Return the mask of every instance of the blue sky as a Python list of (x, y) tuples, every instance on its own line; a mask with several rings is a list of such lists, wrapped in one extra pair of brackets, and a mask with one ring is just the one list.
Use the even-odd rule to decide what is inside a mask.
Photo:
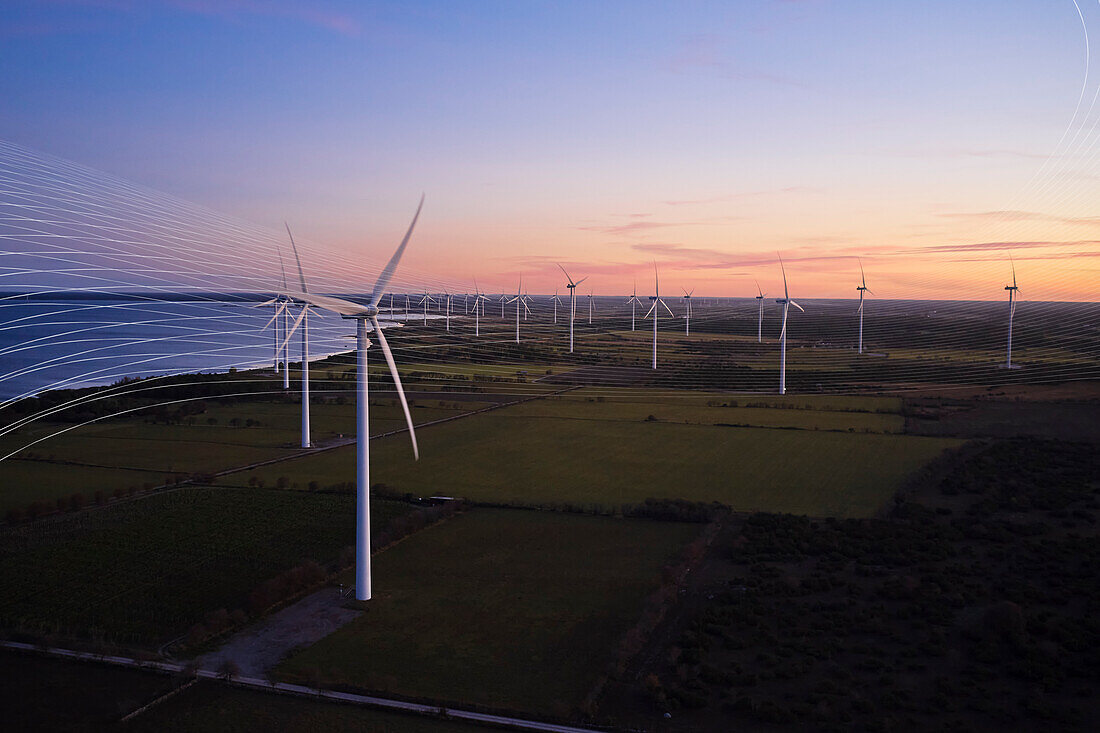
[[(588, 266), (607, 291), (621, 290), (655, 258), (682, 280), (725, 295), (739, 292), (777, 248), (807, 263), (802, 278), (815, 294), (848, 293), (848, 255), (880, 258), (898, 297), (930, 297), (957, 289), (960, 266), (934, 247), (1007, 243), (1001, 252), (968, 263), (967, 277), (1000, 278), (1000, 263), (1014, 242), (1048, 242), (1047, 249), (1030, 248), (1035, 276), (1079, 298), (1099, 272), (1092, 257), (1077, 257), (1072, 272), (1063, 254), (1095, 251), (1095, 176), (1092, 99), (1100, 73), (1094, 68), (1072, 128), (1086, 68), (1083, 26), (1073, 2), (641, 2), (569, 3), (507, 2), (300, 3), (251, 0), (110, 0), (15, 2), (0, 8), (0, 137), (97, 168), (270, 227), (289, 218), (304, 235), (349, 253), (384, 251), (397, 238), (420, 191), (428, 191), (428, 208), (408, 265), (427, 274), (508, 282), (520, 273), (552, 283), (554, 258)], [(1086, 22), (1100, 23), (1100, 7), (1082, 7)]]

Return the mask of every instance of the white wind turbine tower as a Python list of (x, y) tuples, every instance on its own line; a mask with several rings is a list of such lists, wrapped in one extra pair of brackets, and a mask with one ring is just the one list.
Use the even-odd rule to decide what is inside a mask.
[(525, 315), (529, 310), (526, 296), (522, 294), (522, 278), (517, 289), (517, 296), (507, 301), (509, 303), (516, 302), (516, 344), (520, 343), (520, 323), (521, 307)]
[(593, 295), (591, 289), (590, 292), (587, 297), (588, 297), (588, 312), (588, 324), (591, 325), (593, 316)]
[(411, 415), (392, 353), (378, 320), (379, 312), (378, 304), (386, 287), (391, 279), (416, 224), (424, 200), (422, 196), (416, 212), (403, 240), (379, 276), (366, 306), (339, 298), (293, 291), (286, 294), (292, 298), (356, 321), (357, 393), (356, 431), (357, 461), (356, 469), (357, 485), (356, 575), (355, 590), (356, 600), (365, 601), (371, 598), (369, 473), (369, 398), (367, 377), (368, 321), (377, 337), (391, 374), (407, 423), (415, 457), (418, 459), (418, 449)]
[(864, 298), (865, 294), (874, 295), (867, 287), (861, 261), (859, 261), (861, 273), (861, 285), (856, 288), (859, 293), (859, 304), (858, 308), (859, 320), (858, 354), (862, 354), (863, 344)]
[(423, 304), (423, 324), (426, 325), (427, 323), (427, 316), (429, 307), (435, 300), (428, 294), (426, 292), (419, 304)]
[[(272, 304), (274, 311), (274, 315), (263, 327), (273, 326), (274, 373), (279, 375), (282, 362), (282, 345), (280, 321), (284, 316), (284, 312), (288, 304), (284, 295), (280, 293), (274, 297), (252, 307), (263, 307)], [(287, 290), (287, 284), (284, 265), (281, 251), (277, 250), (279, 257), (282, 274), (283, 289)], [(289, 384), (284, 384), (285, 389)]]
[(443, 298), (445, 305), (446, 332), (450, 333), (450, 320), (452, 296), (446, 289), (444, 292)]
[(567, 278), (568, 284), (570, 305), (569, 312), (569, 322), (570, 326), (569, 335), (570, 353), (574, 353), (574, 325), (576, 306), (576, 289), (578, 285), (586, 280), (587, 276), (575, 282), (571, 278), (560, 262), (558, 265)]
[(653, 314), (653, 340), (652, 363), (652, 369), (657, 370), (657, 346), (659, 311), (659, 306), (663, 306), (669, 312), (670, 316), (674, 318), (674, 314), (665, 302), (659, 297), (659, 283), (656, 263), (654, 263), (655, 279), (655, 294), (652, 298), (653, 304), (643, 319), (648, 318)]
[(1019, 290), (1017, 285), (1014, 267), (1014, 263), (1010, 258), (1013, 280), (1011, 286), (1005, 286), (1005, 290), (1008, 291), (1009, 301), (1008, 325), (1007, 338), (1006, 369), (1012, 369), (1012, 336), (1013, 322)]
[(692, 305), (691, 298), (694, 291), (693, 288), (690, 292), (683, 288), (680, 288), (685, 292), (683, 297), (685, 304), (685, 335), (690, 335), (690, 319), (692, 311)]
[(783, 304), (782, 326), (780, 338), (781, 359), (780, 362), (780, 381), (779, 394), (785, 394), (785, 360), (787, 333), (787, 319), (789, 306), (793, 305), (800, 310), (804, 312), (804, 308), (790, 299), (788, 289), (784, 266), (780, 255), (780, 261), (784, 284), (784, 298), (775, 300), (777, 304)]
[(636, 280), (635, 282), (632, 294), (627, 303), (631, 305), (632, 315), (632, 331), (635, 331), (636, 313), (636, 306), (641, 302), (636, 293)]
[(480, 312), (483, 311), (483, 307), (484, 301), (488, 301), (488, 297), (480, 293), (480, 291), (475, 279), (474, 309), (475, 315), (475, 337), (480, 336), (479, 328)]
[(753, 280), (756, 282), (758, 289), (758, 296), (754, 296), (758, 301), (758, 343), (762, 343), (762, 327), (764, 300), (766, 296), (760, 288), (758, 281)]
[(556, 288), (553, 298), (551, 300), (554, 309), (553, 312), (553, 320), (554, 324), (557, 324), (558, 320), (557, 316), (558, 306), (563, 305), (560, 300), (558, 293), (558, 289)]
[(506, 294), (501, 294), (500, 299), (499, 297), (499, 302), (501, 306), (501, 313), (502, 313), (501, 317), (502, 321), (505, 317), (505, 306), (508, 301)]

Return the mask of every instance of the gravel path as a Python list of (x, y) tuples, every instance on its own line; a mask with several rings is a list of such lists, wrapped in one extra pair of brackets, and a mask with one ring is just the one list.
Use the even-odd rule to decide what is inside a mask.
[(218, 650), (202, 657), (199, 661), (202, 668), (216, 670), (227, 660), (235, 662), (242, 676), (261, 676), (294, 649), (312, 644), (358, 617), (362, 612), (343, 607), (344, 601), (335, 587), (326, 587), (233, 636)]

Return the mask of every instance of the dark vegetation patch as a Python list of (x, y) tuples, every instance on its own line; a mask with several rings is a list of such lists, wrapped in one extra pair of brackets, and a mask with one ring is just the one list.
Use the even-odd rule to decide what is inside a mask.
[[(148, 645), (173, 639), (199, 624), (221, 631), (276, 602), (281, 591), (297, 592), (348, 561), (355, 530), (354, 496), (254, 489), (187, 488), (88, 512), (66, 515), (0, 531), (0, 628), (53, 640), (82, 640), (98, 644)], [(410, 505), (394, 502), (374, 502), (371, 515), (380, 532), (396, 518), (413, 510)]]
[(745, 519), (739, 531), (724, 536), (713, 548), (722, 571), (692, 591), (707, 600), (698, 602), (651, 667), (638, 672), (636, 683), (648, 699), (650, 721), (668, 711), (683, 729), (728, 730), (730, 725), (753, 728), (788, 723), (815, 730), (1034, 727), (1086, 730), (1100, 712), (1095, 692), (1100, 674), (1100, 545), (1096, 544), (1100, 458), (1092, 445), (1017, 440), (991, 444), (945, 474), (938, 483), (900, 503), (886, 519), (813, 520), (789, 515), (757, 514)]

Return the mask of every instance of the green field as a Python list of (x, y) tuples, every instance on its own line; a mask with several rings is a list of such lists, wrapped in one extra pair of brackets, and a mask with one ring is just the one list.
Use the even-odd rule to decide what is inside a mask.
[[(208, 473), (283, 456), (298, 450), (300, 439), (300, 405), (290, 402), (244, 402), (227, 405), (209, 403), (205, 413), (193, 417), (194, 424), (153, 422), (137, 416), (100, 422), (72, 429), (27, 448), (21, 455), (32, 455), (40, 460), (9, 459), (0, 463), (0, 512), (23, 507), (36, 500), (50, 501), (83, 492), (89, 501), (97, 490), (110, 495), (117, 489), (163, 484), (176, 474)], [(315, 403), (310, 410), (314, 443), (354, 434), (355, 404)], [(485, 407), (486, 403), (420, 399), (412, 402), (412, 415), (419, 424)], [(378, 434), (405, 427), (405, 420), (395, 400), (371, 400), (371, 432)], [(64, 423), (36, 423), (0, 439), (1, 454), (73, 426)], [(243, 427), (249, 418), (260, 423), (253, 427)]]
[(581, 702), (609, 661), (616, 643), (641, 613), (643, 598), (660, 584), (660, 571), (701, 528), (694, 525), (516, 510), (477, 509), (411, 536), (374, 559), (375, 596), (366, 614), (313, 646), (291, 656), (277, 671), (293, 682), (320, 679), (326, 685), (346, 684), (364, 689), (524, 711), (565, 714)]
[(0, 707), (4, 729), (10, 731), (101, 731), (107, 729), (125, 714), (173, 689), (179, 681), (169, 676), (100, 664), (53, 659), (29, 653), (2, 651), (0, 655)]
[(692, 394), (600, 388), (587, 388), (510, 407), (507, 414), (516, 416), (635, 421), (642, 420), (651, 415), (659, 421), (707, 425), (728, 424), (761, 427), (786, 427), (819, 430), (901, 433), (904, 429), (901, 400), (892, 398), (819, 396), (791, 398), (765, 395)]
[[(651, 409), (612, 403), (539, 403), (512, 407), (423, 430), (419, 434), (421, 460), (414, 461), (404, 435), (372, 442), (372, 480), (398, 492), (453, 495), (477, 501), (526, 504), (566, 503), (611, 506), (638, 503), (650, 497), (722, 502), (737, 510), (760, 510), (824, 516), (870, 516), (881, 508), (913, 472), (948, 448), (961, 444), (958, 440), (868, 433), (730, 427), (638, 418)], [(355, 451), (349, 447), (261, 469), (254, 473), (270, 485), (281, 475), (300, 483), (316, 479), (322, 486), (349, 480), (353, 475)], [(775, 410), (780, 416), (806, 420), (816, 419), (811, 411)], [(894, 419), (892, 415), (837, 413), (855, 420)], [(696, 408), (669, 405), (663, 414), (681, 418)], [(587, 417), (534, 417), (523, 413), (570, 414), (572, 410)], [(709, 414), (735, 414), (742, 408), (707, 408)]]
[[(100, 634), (127, 643), (147, 644), (175, 638), (213, 610), (244, 608), (254, 587), (309, 559), (324, 565), (335, 562), (341, 551), (354, 542), (354, 496), (254, 489), (189, 488), (0, 531), (0, 627), (77, 636)], [(382, 528), (392, 517), (410, 510), (408, 504), (372, 501), (372, 521)]]
[(205, 733), (209, 731), (232, 731), (236, 733), (280, 731), (284, 733), (346, 732), (395, 733), (473, 733), (486, 729), (468, 724), (416, 715), (396, 713), (345, 704), (230, 687), (222, 684), (204, 681), (140, 715), (125, 727), (129, 731), (147, 731), (159, 733)]

